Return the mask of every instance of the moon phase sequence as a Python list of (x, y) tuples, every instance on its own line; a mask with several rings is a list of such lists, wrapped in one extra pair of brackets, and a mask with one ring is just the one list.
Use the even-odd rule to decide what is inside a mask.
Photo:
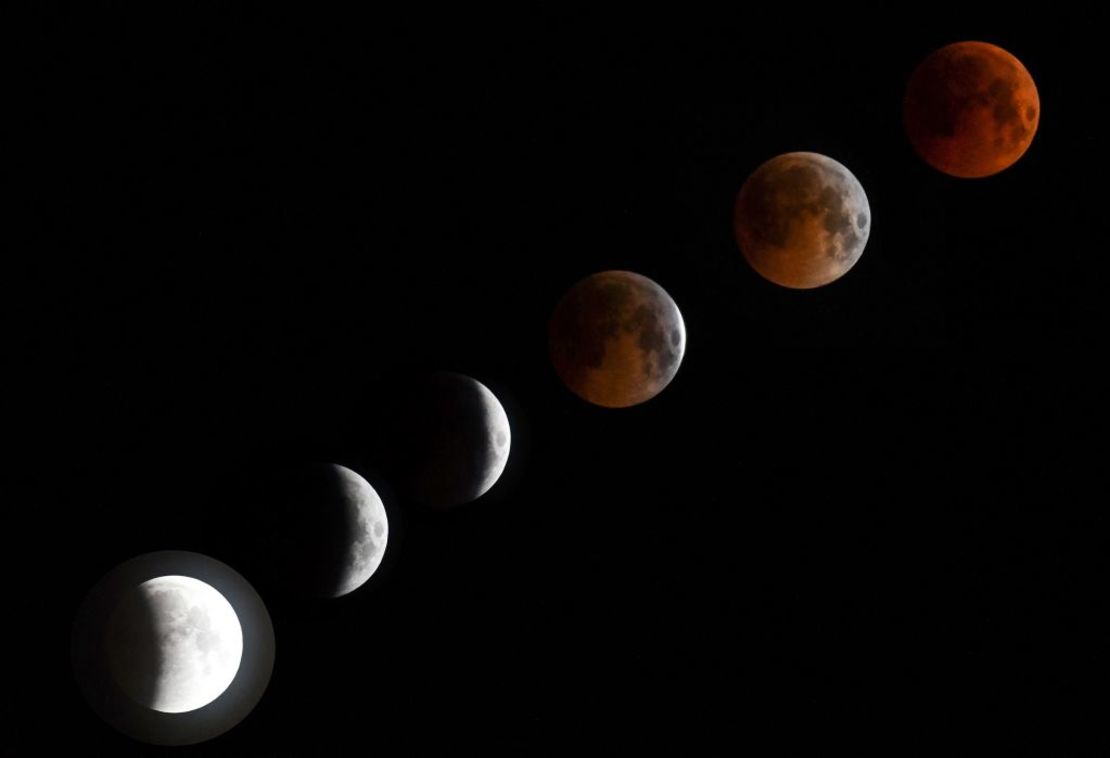
[(1039, 123), (1040, 105), (1038, 93), (1032, 77), (1020, 61), (1004, 49), (988, 43), (971, 41), (950, 44), (934, 52), (924, 59), (911, 76), (904, 101), (904, 121), (909, 139), (920, 157), (939, 171), (961, 178), (979, 178), (995, 174), (1014, 164), (1029, 148)]
[(742, 254), (756, 271), (770, 281), (788, 288), (805, 289), (823, 286), (840, 278), (856, 264), (863, 252), (870, 234), (871, 216), (869, 202), (861, 184), (847, 168), (831, 158), (811, 152), (794, 152), (777, 156), (763, 164), (747, 179), (737, 197), (734, 220), (736, 238)]
[[(263, 695), (273, 663), (273, 631), (265, 607), (247, 582), (233, 570), (205, 556), (168, 551), (136, 558), (107, 575), (88, 598), (74, 633), (74, 663), (87, 698), (103, 717), (123, 732), (155, 744), (191, 744), (218, 735), (243, 719)], [(746, 262), (764, 279), (783, 288), (807, 291), (834, 283), (857, 266), (870, 239), (873, 217), (867, 194), (854, 173), (833, 158), (813, 152), (791, 152), (772, 157), (753, 171), (736, 195), (732, 218), (735, 241)], [(549, 324), (549, 355), (556, 373), (571, 393), (597, 407), (625, 408), (645, 403), (671, 385), (685, 356), (687, 334), (682, 314), (668, 292), (653, 280), (628, 270), (601, 271), (577, 282), (556, 305)], [(1002, 48), (983, 42), (958, 42), (935, 51), (921, 62), (908, 81), (903, 106), (904, 129), (917, 155), (936, 170), (961, 179), (987, 177), (1008, 169), (1028, 151), (1038, 128), (1041, 102), (1033, 79), (1019, 60)], [(279, 579), (279, 584), (334, 599), (365, 585), (381, 564), (390, 533), (386, 509), (376, 490), (356, 471), (331, 463), (292, 467), (257, 504), (272, 522), (248, 517), (249, 529), (264, 559), (257, 567)], [(492, 488), (505, 470), (511, 446), (510, 421), (499, 400), (486, 386), (468, 376), (444, 372), (420, 378), (386, 399), (392, 407), (380, 429), (391, 452), (381, 456), (400, 490), (416, 504), (445, 509), (476, 500)], [(198, 578), (176, 573), (191, 568), (228, 593)]]
[(604, 271), (583, 279), (571, 288), (556, 307), (550, 326), (550, 355), (557, 373), (570, 390), (588, 402), (607, 407), (629, 407), (649, 400), (663, 390), (673, 379), (684, 355), (686, 340), (685, 326), (678, 307), (665, 290), (647, 277), (629, 271)]

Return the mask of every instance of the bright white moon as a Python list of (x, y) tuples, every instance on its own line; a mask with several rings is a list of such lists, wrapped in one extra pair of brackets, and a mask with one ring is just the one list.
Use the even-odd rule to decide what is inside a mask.
[(363, 585), (381, 564), (388, 540), (388, 521), (385, 507), (380, 497), (370, 484), (358, 474), (342, 466), (335, 465), (338, 475), (342, 478), (346, 500), (355, 526), (353, 532), (356, 536), (352, 541), (345, 560), (345, 568), (340, 585), (334, 593), (335, 598), (348, 593)]
[(114, 675), (123, 690), (133, 699), (150, 708), (165, 713), (181, 713), (201, 708), (219, 697), (234, 680), (242, 659), (243, 635), (238, 617), (228, 600), (211, 586), (199, 580), (184, 576), (164, 576), (146, 581), (122, 598), (109, 623), (109, 652)]
[(485, 409), (486, 415), (487, 443), (487, 464), (475, 498), (479, 497), (493, 487), (503, 473), (508, 461), (511, 444), (511, 432), (506, 412), (496, 396), (482, 384), (474, 380), (480, 391)]

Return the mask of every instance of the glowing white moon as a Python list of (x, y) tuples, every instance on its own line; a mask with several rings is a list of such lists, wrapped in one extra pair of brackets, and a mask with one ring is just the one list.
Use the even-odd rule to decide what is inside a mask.
[(474, 499), (486, 493), (498, 480), (506, 467), (511, 447), (511, 432), (508, 417), (503, 407), (495, 395), (484, 385), (476, 380), (472, 380), (479, 390), (485, 408), (487, 441), (485, 453), (486, 467)]
[(211, 586), (197, 579), (185, 576), (169, 575), (148, 580), (135, 587), (121, 598), (109, 622), (107, 646), (112, 672), (117, 682), (127, 695), (141, 704), (162, 713), (182, 713), (199, 709), (219, 697), (235, 679), (242, 658), (243, 634), (237, 614), (226, 598)]

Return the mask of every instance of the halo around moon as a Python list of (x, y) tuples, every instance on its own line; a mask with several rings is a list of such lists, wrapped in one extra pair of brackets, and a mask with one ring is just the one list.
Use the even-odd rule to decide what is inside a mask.
[(585, 278), (574, 285), (557, 305), (550, 323), (549, 346), (551, 360), (558, 375), (570, 390), (587, 402), (606, 407), (628, 407), (647, 401), (661, 392), (674, 379), (684, 354), (686, 341), (685, 326), (679, 309), (668, 293), (651, 279), (630, 271), (603, 271)]
[(985, 42), (968, 41), (950, 44), (933, 52), (918, 65), (909, 80), (904, 102), (904, 122), (909, 140), (920, 157), (937, 170), (959, 178), (980, 178), (995, 174), (1011, 166), (1027, 151), (1037, 130), (1040, 114), (1039, 95), (1031, 75), (1018, 59), (1002, 48)]
[(826, 156), (809, 152), (793, 152), (780, 155), (760, 165), (741, 187), (735, 204), (734, 225), (738, 246), (750, 265), (767, 280), (788, 288), (809, 289), (826, 285), (842, 277), (859, 261), (869, 237), (871, 225), (870, 206), (862, 185), (845, 166)]
[(275, 648), (272, 624), (264, 604), (250, 584), (228, 565), (202, 554), (183, 551), (162, 551), (138, 556), (112, 569), (91, 589), (79, 609), (74, 623), (71, 648), (74, 671), (80, 690), (92, 709), (115, 729), (139, 741), (161, 745), (197, 744), (222, 734), (243, 720), (263, 696), (272, 672)]

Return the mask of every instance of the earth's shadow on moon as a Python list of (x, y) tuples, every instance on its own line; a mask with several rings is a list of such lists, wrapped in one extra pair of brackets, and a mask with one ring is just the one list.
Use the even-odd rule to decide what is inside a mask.
[[(208, 520), (215, 553), (235, 562), (273, 601), (275, 613), (294, 612), (308, 602), (337, 599), (361, 593), (378, 584), (392, 568), (393, 559), (403, 538), (404, 526), (390, 503), (395, 501), (391, 489), (372, 471), (364, 477), (350, 455), (344, 456), (345, 462), (323, 462), (306, 451), (304, 458), (292, 453), (260, 455), (224, 472), (216, 479)], [(351, 500), (349, 473), (364, 478), (380, 499), (385, 513), (387, 540), (377, 565), (363, 584), (342, 593), (352, 570), (348, 560), (353, 544), (364, 536)]]
[[(224, 733), (245, 719), (264, 696), (273, 671), (275, 654), (275, 636), (270, 614), (255, 588), (240, 574), (225, 563), (203, 554), (185, 551), (167, 550), (141, 555), (124, 562), (105, 574), (90, 590), (78, 609), (72, 629), (71, 656), (74, 674), (81, 693), (96, 714), (117, 730), (141, 742), (159, 745), (187, 745), (205, 741)], [(116, 681), (105, 646), (107, 624), (121, 597), (146, 581), (168, 575), (187, 576), (209, 585), (229, 602), (239, 620), (243, 640), (242, 655), (237, 673), (228, 687), (211, 702), (197, 709), (178, 713), (164, 713), (142, 705), (126, 694)]]
[(668, 293), (653, 280), (631, 271), (612, 270), (597, 273), (576, 282), (556, 304), (549, 324), (548, 337), (550, 358), (557, 374), (569, 390), (590, 403), (611, 408), (624, 408), (642, 403), (654, 397), (670, 384), (677, 372), (685, 352), (686, 332), (680, 311)]
[(381, 377), (373, 390), (378, 402), (367, 409), (364, 443), (354, 456), (361, 464), (380, 466), (386, 479), (397, 489), (406, 504), (418, 510), (441, 511), (470, 503), (485, 495), (500, 479), (512, 454), (511, 423), (498, 398), (484, 385), (472, 377), (449, 371), (403, 371)]

